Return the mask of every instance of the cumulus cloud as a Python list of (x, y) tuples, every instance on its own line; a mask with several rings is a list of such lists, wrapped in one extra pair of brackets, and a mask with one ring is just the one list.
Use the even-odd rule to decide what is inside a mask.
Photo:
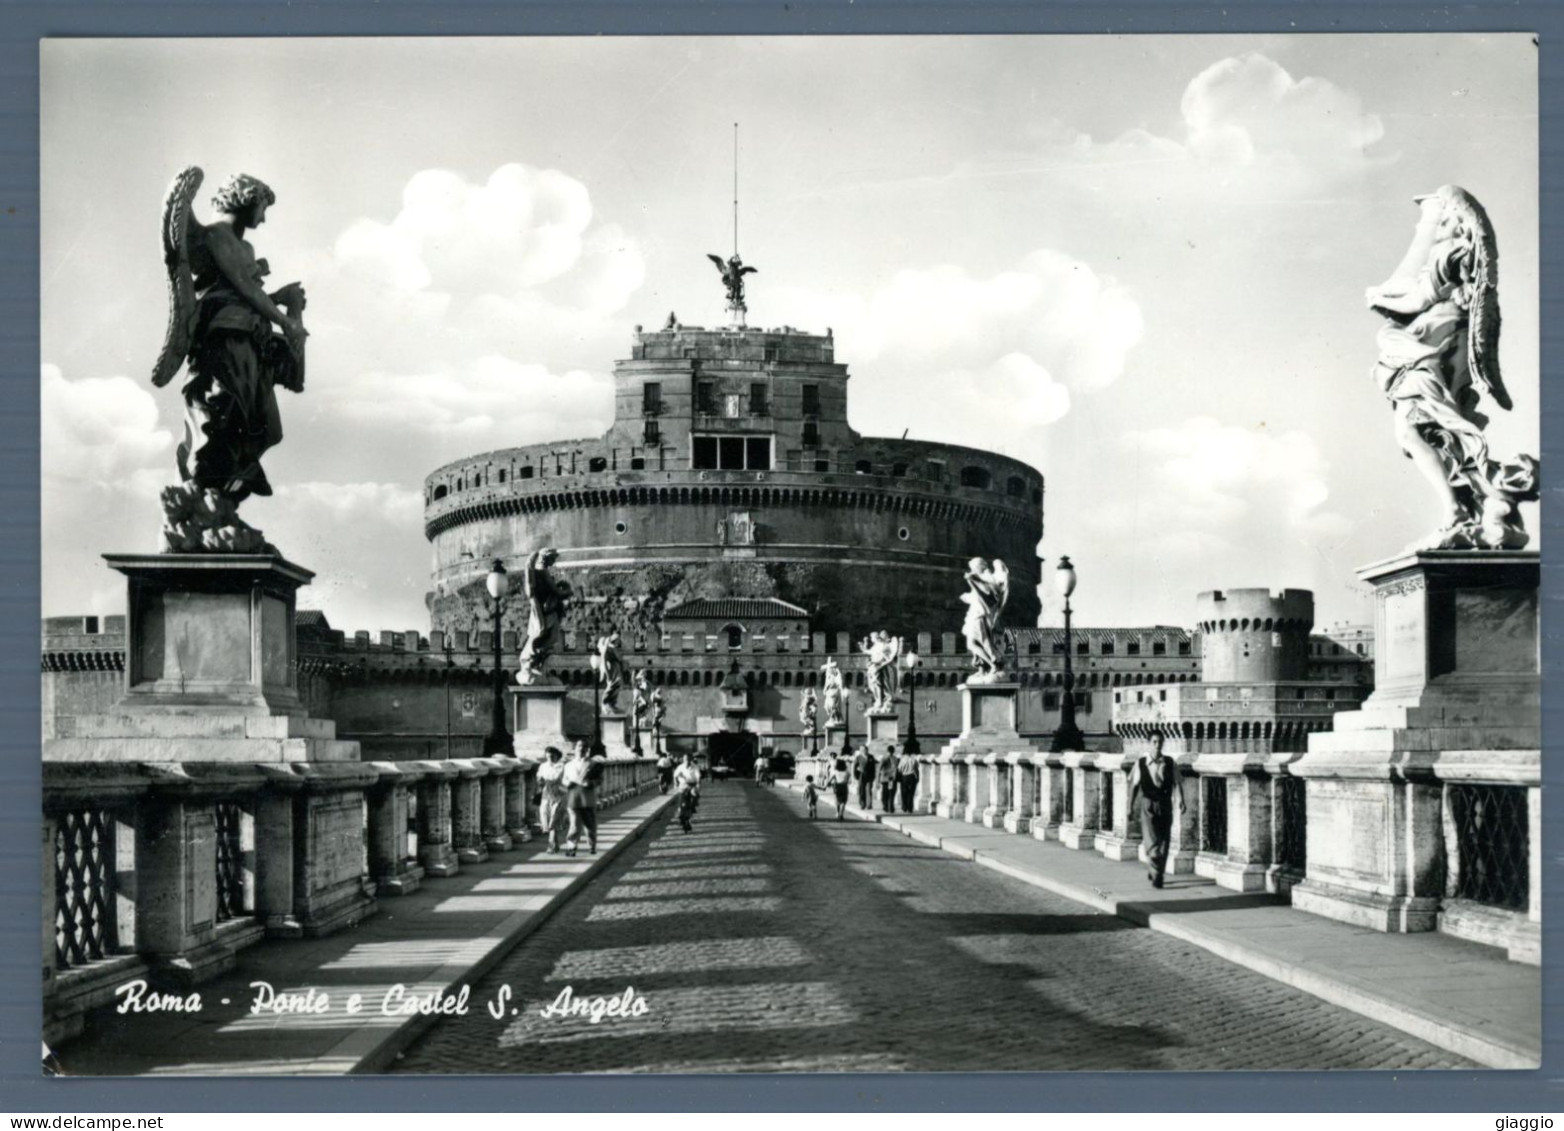
[(174, 439), (170, 431), (159, 426), (158, 407), (150, 389), (125, 376), (66, 378), (59, 367), (45, 362), (41, 370), (41, 470), (45, 483), (151, 496), (173, 476), (171, 470)]
[[(1264, 429), (1224, 425), (1209, 417), (1196, 417), (1174, 425), (1130, 432), (1121, 437), (1117, 463), (1136, 469), (1133, 489), (1116, 493), (1088, 515), (1088, 523), (1102, 536), (1128, 539), (1145, 550), (1172, 558), (1211, 557), (1241, 550), (1245, 560), (1270, 555), (1295, 557), (1301, 544), (1320, 551), (1341, 541), (1351, 529), (1345, 518), (1327, 509), (1329, 466), (1311, 437), (1297, 430), (1275, 435)], [(1264, 531), (1262, 545), (1254, 544), (1255, 531)]]
[(1385, 135), (1381, 118), (1367, 111), (1356, 94), (1319, 77), (1297, 78), (1264, 54), (1250, 53), (1217, 61), (1192, 79), (1181, 97), (1182, 137), (1164, 137), (1139, 128), (1102, 142), (1054, 123), (1044, 127), (1044, 151), (1063, 160), (1063, 175), (1083, 176), (1094, 182), (1118, 176), (1142, 198), (1199, 191), (1286, 198), (1320, 190), (1341, 179), (1364, 173), (1379, 160), (1370, 151)]
[[(928, 437), (980, 444), (993, 436), (996, 404), (1004, 407), (1004, 427), (1023, 430), (1053, 423), (1069, 413), (1073, 394), (1100, 391), (1119, 377), (1144, 328), (1139, 305), (1125, 287), (1081, 261), (1053, 250), (1039, 249), (992, 277), (979, 277), (956, 265), (904, 270), (867, 297), (784, 290), (777, 301), (810, 325), (833, 327), (839, 356), (851, 359), (862, 402), (901, 405), (907, 424)], [(950, 394), (909, 400), (902, 394), (908, 385), (946, 390)]]
[(514, 443), (606, 424), (612, 406), (607, 377), (576, 370), (552, 372), (548, 358), (581, 355), (581, 342), (603, 338), (611, 320), (645, 279), (642, 252), (619, 226), (596, 222), (587, 186), (561, 172), (509, 163), (478, 184), (443, 169), (419, 171), (404, 187), (400, 212), (388, 220), (362, 217), (340, 233), (327, 256), (310, 265), (311, 370), (331, 375), (317, 386), (323, 409), (355, 423), (443, 434), (460, 433), (472, 442)]

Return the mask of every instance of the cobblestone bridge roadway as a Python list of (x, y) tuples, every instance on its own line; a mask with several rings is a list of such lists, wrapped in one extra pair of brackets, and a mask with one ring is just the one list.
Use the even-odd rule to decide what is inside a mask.
[[(1421, 1068), (1466, 1066), (1458, 1057), (1183, 944), (862, 822), (806, 821), (798, 794), (746, 783), (708, 784), (694, 834), (682, 834), (673, 820), (661, 821), (473, 989), (471, 1013), (441, 1020), (393, 1066), (392, 1071), (474, 1073), (976, 1070)], [(648, 1008), (642, 1017), (544, 1018), (539, 1014), (568, 986), (576, 997), (638, 992)], [(484, 1007), (508, 983), (515, 1014), (496, 1021)]]

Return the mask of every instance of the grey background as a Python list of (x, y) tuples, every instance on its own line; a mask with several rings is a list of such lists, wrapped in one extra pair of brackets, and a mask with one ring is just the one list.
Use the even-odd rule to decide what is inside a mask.
[[(1544, 708), (1544, 954), (1544, 1068), (1538, 1072), (1396, 1073), (1054, 1074), (686, 1077), (372, 1078), (341, 1080), (46, 1080), (39, 1075), (39, 785), (38, 40), (44, 36), (735, 34), (1531, 31), (1539, 34), (1542, 196), (1542, 459), (1546, 477), (1564, 448), (1558, 373), (1560, 300), (1564, 111), (1558, 87), (1564, 60), (1564, 5), (1543, 2), (1449, 5), (1381, 0), (1364, 3), (1099, 3), (1089, 0), (1029, 4), (902, 0), (681, 3), (596, 0), (502, 4), (455, 0), (288, 4), (269, 0), (85, 3), (63, 2), (0, 5), (0, 386), (8, 395), (0, 397), (0, 1083), (0, 1111), (27, 1114), (249, 1110), (751, 1110), (1458, 1110), (1521, 1114), (1562, 1110), (1558, 956), (1551, 944), (1561, 899), (1557, 847), (1561, 807), (1557, 703)], [(1564, 650), (1556, 635), (1562, 582), (1551, 549), (1543, 567), (1544, 675), (1550, 689)], [(1560, 538), (1561, 490), (1550, 486), (1542, 498), (1542, 542)], [(113, 208), (114, 185), (104, 184), (104, 208)]]

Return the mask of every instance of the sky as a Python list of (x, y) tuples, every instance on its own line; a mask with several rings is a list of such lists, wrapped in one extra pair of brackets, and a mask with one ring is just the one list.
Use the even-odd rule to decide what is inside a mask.
[[(157, 226), (169, 181), (190, 163), (207, 173), (197, 209), (235, 171), (266, 179), (279, 199), (252, 241), (278, 284), (298, 279), (308, 291), (308, 389), (279, 395), (286, 438), (263, 460), (276, 495), (245, 502), (242, 515), (317, 579), (300, 597), (341, 629), (428, 629), (429, 546), (422, 533), (422, 477), (453, 458), (522, 444), (594, 436), (610, 422), (612, 363), (628, 356), (635, 324), (724, 324), (724, 292), (705, 254), (733, 250), (734, 123), (738, 123), (738, 247), (748, 264), (749, 323), (834, 332), (857, 430), (995, 449), (1033, 464), (1047, 477), (1042, 557), (1074, 561), (1076, 624), (1190, 624), (1197, 592), (1221, 587), (1312, 588), (1318, 623), (1370, 620), (1371, 604), (1355, 573), (1438, 526), (1432, 493), (1394, 442), (1391, 410), (1370, 377), (1378, 322), (1362, 296), (1396, 268), (1413, 234), (1416, 195), (1459, 183), (1485, 204), (1499, 237), (1502, 369), (1515, 411), (1490, 410), (1493, 454), (1537, 453), (1539, 440), (1537, 70), (1530, 36), (1322, 36), (45, 40), (42, 49), (41, 417), (43, 614), (122, 612), (124, 584), (99, 555), (155, 550), (183, 412), (178, 383), (156, 390), (148, 381), (168, 316)], [(1060, 599), (1044, 586), (1044, 624), (1060, 624)]]

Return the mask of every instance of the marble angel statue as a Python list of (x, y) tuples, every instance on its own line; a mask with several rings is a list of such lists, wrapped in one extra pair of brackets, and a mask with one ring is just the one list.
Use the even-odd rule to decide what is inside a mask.
[(902, 638), (892, 638), (886, 631), (876, 631), (861, 643), (860, 647), (867, 657), (866, 682), (872, 700), (870, 710), (876, 712), (887, 712), (894, 709), (894, 698), (897, 691), (897, 664), (902, 652)]
[(844, 689), (841, 671), (833, 657), (828, 657), (822, 667), (822, 684), (820, 698), (824, 714), (824, 725), (828, 727), (841, 726)]
[(1499, 369), (1498, 255), (1494, 230), (1481, 203), (1460, 187), (1446, 186), (1416, 200), (1421, 213), (1411, 246), (1390, 279), (1366, 292), (1367, 304), (1386, 320), (1377, 337), (1379, 357), (1372, 374), (1393, 408), (1396, 440), (1433, 488), (1440, 508), (1439, 529), (1414, 544), (1415, 549), (1518, 549), (1529, 541), (1516, 504), (1538, 498), (1538, 462), (1527, 454), (1502, 463), (1491, 456), (1484, 430), (1489, 419), (1479, 408), (1484, 395), (1502, 410), (1512, 406)]
[(184, 368), (184, 435), (175, 455), (181, 482), (163, 490), (164, 524), (160, 549), (170, 553), (276, 553), (257, 530), (238, 518), (237, 506), (251, 495), (271, 496), (272, 488), (259, 461), (283, 436), (275, 388), (303, 392), (305, 367), (304, 289), (296, 282), (269, 293), (262, 284), (270, 269), (245, 237), (263, 223), (276, 198), (272, 189), (254, 176), (235, 174), (211, 199), (217, 217), (208, 225), (196, 220), (192, 206), (205, 176), (201, 168), (191, 165), (178, 174), (167, 192), (162, 217), (162, 243), (169, 295), (169, 315), (164, 341), (150, 377), (154, 386), (164, 387)]
[(543, 548), (529, 555), (524, 566), (523, 577), (529, 612), (525, 641), (521, 651), (517, 683), (529, 685), (542, 677), (546, 660), (562, 646), (564, 616), (570, 602), (570, 588), (568, 584), (553, 577), (550, 570), (557, 558), (557, 551), (552, 548)]
[(965, 578), (968, 588), (959, 598), (968, 606), (962, 629), (976, 671), (968, 682), (993, 682), (1002, 675), (1003, 662), (1000, 621), (1008, 600), (1010, 583), (1008, 570), (1002, 560), (994, 559), (991, 566), (984, 558), (974, 558), (969, 561)]

